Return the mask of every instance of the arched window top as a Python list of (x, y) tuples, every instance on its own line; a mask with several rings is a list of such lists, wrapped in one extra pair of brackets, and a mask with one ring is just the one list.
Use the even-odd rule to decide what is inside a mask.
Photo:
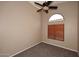
[(54, 15), (50, 17), (49, 22), (58, 21), (63, 21), (64, 20), (62, 15), (60, 14), (54, 14)]

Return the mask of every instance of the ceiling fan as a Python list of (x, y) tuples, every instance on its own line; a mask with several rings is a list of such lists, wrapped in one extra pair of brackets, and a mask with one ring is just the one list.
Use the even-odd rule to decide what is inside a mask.
[(34, 2), (35, 4), (41, 6), (42, 8), (36, 11), (38, 12), (42, 11), (42, 10), (47, 13), (48, 13), (49, 8), (50, 9), (54, 10), (52, 9), (57, 9), (59, 7), (55, 6), (50, 6), (50, 4), (54, 1), (46, 1), (42, 4), (40, 4), (36, 2)]

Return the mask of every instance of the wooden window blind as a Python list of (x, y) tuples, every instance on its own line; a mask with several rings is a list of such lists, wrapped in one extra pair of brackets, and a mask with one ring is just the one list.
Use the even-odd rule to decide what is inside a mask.
[(51, 39), (57, 40), (64, 41), (64, 24), (54, 24), (52, 25), (48, 25), (48, 38)]

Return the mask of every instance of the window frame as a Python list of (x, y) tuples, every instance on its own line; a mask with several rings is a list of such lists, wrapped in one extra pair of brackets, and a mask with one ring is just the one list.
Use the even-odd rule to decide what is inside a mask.
[(49, 19), (54, 15), (57, 14), (61, 15), (63, 18), (63, 20), (59, 21), (55, 20), (56, 21), (50, 21), (48, 20), (49, 23), (55, 22), (59, 22), (64, 21), (64, 18), (63, 14), (59, 13), (55, 13), (52, 15), (51, 16)]

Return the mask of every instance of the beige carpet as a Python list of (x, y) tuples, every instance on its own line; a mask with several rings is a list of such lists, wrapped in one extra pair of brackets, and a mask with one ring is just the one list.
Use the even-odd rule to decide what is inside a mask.
[(53, 46), (45, 43), (41, 43), (37, 45), (19, 54), (13, 57), (77, 57), (78, 56), (76, 52), (70, 51), (59, 47)]

